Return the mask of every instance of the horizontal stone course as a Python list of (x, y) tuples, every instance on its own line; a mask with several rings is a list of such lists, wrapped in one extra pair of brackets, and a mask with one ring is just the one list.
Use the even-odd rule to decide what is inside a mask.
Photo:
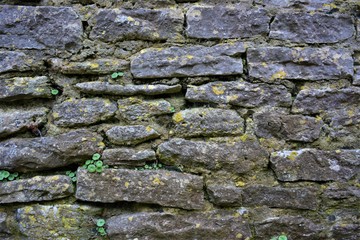
[(22, 72), (31, 70), (36, 71), (42, 70), (46, 67), (44, 67), (44, 62), (42, 59), (38, 59), (37, 57), (18, 51), (0, 51), (0, 73), (18, 71)]
[(142, 125), (129, 125), (127, 126), (115, 126), (106, 131), (105, 133), (107, 137), (110, 142), (119, 145), (134, 145), (154, 139), (160, 137), (160, 134), (155, 130), (149, 126), (146, 127)]
[(107, 165), (116, 166), (144, 166), (147, 160), (148, 161), (152, 161), (156, 160), (155, 150), (149, 150), (151, 149), (145, 150), (138, 150), (131, 148), (121, 147), (123, 148), (105, 149), (102, 154), (102, 158), (103, 162)]

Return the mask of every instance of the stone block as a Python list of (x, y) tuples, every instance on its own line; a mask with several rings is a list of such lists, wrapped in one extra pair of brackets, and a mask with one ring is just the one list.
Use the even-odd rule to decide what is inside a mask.
[(146, 127), (141, 125), (132, 125), (128, 126), (115, 126), (106, 131), (105, 133), (107, 137), (110, 142), (119, 145), (135, 145), (150, 140), (155, 139), (160, 137), (160, 134), (155, 130), (149, 126)]
[(104, 164), (112, 166), (144, 166), (147, 160), (148, 161), (155, 161), (156, 159), (155, 151), (153, 150), (137, 150), (132, 148), (128, 148), (122, 147), (124, 148), (105, 149), (102, 154), (102, 159), (104, 163)]

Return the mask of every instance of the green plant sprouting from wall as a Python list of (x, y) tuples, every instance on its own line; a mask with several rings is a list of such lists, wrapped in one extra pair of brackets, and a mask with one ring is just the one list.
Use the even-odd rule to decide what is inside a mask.
[(284, 234), (278, 236), (274, 236), (269, 240), (288, 240), (287, 236)]
[(155, 170), (162, 169), (164, 167), (163, 164), (159, 163), (155, 163), (157, 162), (150, 164), (146, 164), (142, 167), (138, 167), (134, 169), (137, 170), (142, 171), (145, 170)]
[(96, 229), (99, 235), (104, 236), (108, 235), (107, 234), (105, 228), (106, 221), (103, 219), (98, 219), (96, 222), (97, 227)]
[(6, 182), (9, 181), (17, 180), (19, 177), (19, 173), (17, 172), (11, 173), (8, 171), (4, 170), (0, 170), (0, 181)]
[(76, 183), (77, 179), (76, 172), (74, 171), (66, 171), (66, 175), (70, 177), (72, 181), (72, 182)]
[(83, 168), (87, 169), (89, 173), (96, 173), (94, 172), (100, 173), (106, 168), (108, 168), (108, 166), (103, 164), (103, 161), (99, 158), (101, 158), (101, 155), (98, 153), (93, 154), (93, 155), (91, 160), (87, 160), (83, 166)]
[(122, 72), (115, 72), (111, 74), (111, 76), (114, 80), (115, 79), (119, 77), (123, 77), (124, 75), (124, 73)]

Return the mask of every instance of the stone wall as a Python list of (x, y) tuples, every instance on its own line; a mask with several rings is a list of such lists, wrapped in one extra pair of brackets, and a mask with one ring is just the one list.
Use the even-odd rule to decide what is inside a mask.
[[(215, 239), (268, 239), (284, 235), (293, 240), (346, 239), (360, 239), (360, 170), (360, 2), (356, 0), (147, 0), (2, 0), (0, 7), (0, 163), (0, 239)], [(100, 236), (96, 223), (98, 219), (105, 219), (106, 236)], [(90, 171), (91, 157), (98, 158), (97, 152), (101, 154), (101, 164)]]

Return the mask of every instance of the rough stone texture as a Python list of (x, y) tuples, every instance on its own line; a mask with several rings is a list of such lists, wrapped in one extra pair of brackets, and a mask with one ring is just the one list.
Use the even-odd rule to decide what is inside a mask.
[(222, 104), (228, 104), (236, 106), (246, 107), (250, 108), (264, 106), (281, 106), (286, 107), (291, 105), (291, 95), (284, 86), (278, 85), (256, 84), (249, 83), (241, 81), (230, 81), (228, 82), (214, 82), (198, 86), (189, 86), (185, 96), (186, 100), (193, 102), (215, 103)]
[(230, 141), (226, 143), (209, 142), (201, 141), (193, 141), (175, 138), (174, 138), (167, 142), (160, 144), (157, 151), (160, 161), (169, 165), (180, 165), (193, 172), (197, 172), (216, 171), (221, 170), (236, 173), (245, 173), (255, 168), (261, 168), (266, 167), (268, 160), (268, 154), (259, 144), (256, 140), (248, 138), (244, 134), (245, 138), (241, 138), (237, 141)]
[(0, 82), (0, 101), (9, 101), (29, 99), (36, 98), (52, 98), (51, 91), (51, 86), (48, 77), (44, 76), (38, 77), (18, 77), (2, 80)]
[(333, 239), (352, 240), (356, 240), (360, 238), (360, 224), (335, 224), (331, 229), (331, 236)]
[(42, 69), (44, 66), (44, 62), (41, 60), (30, 56), (24, 53), (16, 51), (0, 51), (0, 73), (15, 71), (19, 71), (21, 72), (25, 71), (34, 70), (34, 71)]
[(199, 46), (183, 47), (173, 47), (162, 49), (156, 48), (144, 49), (131, 60), (131, 72), (135, 78), (155, 78), (191, 76), (218, 75), (226, 75), (243, 74), (243, 68), (242, 59), (238, 55), (245, 52), (245, 49), (242, 43), (237, 42), (232, 44), (220, 44), (210, 47)]
[(298, 13), (290, 12), (288, 13), (279, 13), (271, 24), (270, 33), (270, 38), (293, 41), (291, 42), (314, 43), (336, 43), (351, 38), (355, 32), (354, 23), (350, 15), (339, 14), (333, 15), (318, 13), (314, 14), (308, 13)]
[(275, 137), (281, 139), (293, 141), (308, 142), (312, 142), (319, 138), (320, 132), (324, 122), (313, 117), (309, 117), (300, 115), (293, 115), (283, 114), (272, 111), (266, 111), (258, 113), (254, 114), (255, 133), (258, 137), (267, 138)]
[[(352, 203), (355, 206), (357, 206), (360, 198), (360, 188), (359, 188), (355, 186), (350, 186), (346, 184), (338, 183), (331, 183), (324, 191), (322, 196), (326, 201), (326, 198), (338, 201), (346, 200), (346, 204), (348, 205)], [(345, 204), (342, 205), (345, 206)]]
[(263, 205), (271, 207), (280, 208), (305, 209), (315, 210), (317, 207), (317, 197), (316, 193), (313, 189), (302, 187), (304, 188), (291, 188), (273, 187), (258, 185), (255, 185), (244, 188), (242, 194), (243, 204), (253, 206), (263, 206)]
[(330, 9), (328, 8), (333, 8), (331, 4), (332, 2), (333, 4), (334, 0), (314, 0), (316, 1), (310, 0), (301, 1), (295, 0), (255, 0), (254, 3), (258, 4), (265, 5), (267, 8), (272, 7), (278, 10), (281, 6), (281, 8), (285, 8), (294, 9), (292, 8), (310, 11), (318, 11), (322, 9), (323, 8), (326, 10)]
[(239, 116), (237, 112), (233, 110), (229, 110), (212, 108), (194, 108), (192, 109), (188, 109), (178, 112), (173, 115), (173, 120), (175, 127), (173, 128), (176, 135), (182, 137), (216, 136), (237, 135), (243, 134), (244, 130), (244, 120)]
[[(82, 205), (70, 205), (62, 204), (60, 205), (36, 205), (23, 207), (16, 210), (16, 218), (19, 223), (19, 229), (22, 234), (29, 239), (73, 239), (80, 240), (90, 239), (94, 235), (93, 230), (94, 225), (93, 221), (93, 217), (101, 214), (101, 209)], [(46, 231), (44, 231), (44, 226), (46, 226)]]
[(249, 224), (245, 218), (235, 211), (221, 210), (215, 210), (215, 211), (199, 213), (195, 212), (189, 212), (177, 215), (170, 213), (148, 212), (125, 214), (112, 217), (107, 222), (108, 226), (107, 230), (108, 234), (111, 239), (172, 239), (176, 240), (191, 239), (209, 239), (209, 237), (214, 240), (233, 239), (241, 239), (243, 240), (251, 238), (251, 233)]
[(138, 150), (130, 148), (118, 148), (114, 149), (106, 149), (102, 154), (102, 159), (104, 163), (104, 164), (112, 166), (144, 166), (146, 162), (147, 161), (152, 161), (156, 160), (155, 151), (153, 150)]
[(106, 169), (100, 174), (89, 173), (85, 170), (79, 168), (77, 174), (78, 179), (77, 183), (76, 198), (80, 200), (96, 202), (105, 202), (109, 203), (113, 202), (124, 201), (157, 204), (164, 206), (175, 207), (187, 209), (201, 209), (204, 203), (203, 184), (203, 179), (199, 176), (181, 173), (162, 170), (155, 170), (141, 171), (121, 169)]
[(97, 98), (85, 99), (75, 99), (71, 98), (59, 104), (54, 106), (52, 116), (53, 116), (54, 124), (64, 127), (75, 127), (88, 125), (107, 120), (108, 119), (115, 115), (115, 113), (117, 110), (117, 105), (113, 102), (108, 99)]
[(5, 212), (0, 212), (0, 237), (4, 237), (9, 233), (10, 233), (8, 228), (7, 225), (6, 221), (7, 215)]
[(214, 38), (218, 39), (231, 38), (245, 38), (268, 34), (269, 30), (270, 17), (264, 9), (259, 8), (257, 9), (245, 8), (241, 5), (226, 6), (220, 5), (216, 5), (214, 6), (192, 6), (186, 14), (187, 26), (186, 32), (189, 37), (196, 38), (202, 38), (209, 39)]
[(0, 18), (2, 21), (0, 24), (0, 47), (15, 47), (19, 49), (44, 49), (51, 48), (64, 49), (72, 51), (76, 51), (80, 48), (81, 38), (83, 31), (81, 21), (80, 19), (73, 9), (69, 7), (42, 7), (20, 6), (8, 6), (4, 5), (0, 7)]
[(331, 89), (327, 88), (323, 89), (317, 89), (301, 90), (296, 97), (293, 103), (292, 112), (296, 113), (309, 114), (315, 114), (324, 111), (333, 111), (336, 109), (343, 109), (347, 107), (355, 106), (359, 106), (360, 98), (360, 88), (354, 87), (348, 87), (350, 88), (336, 89)]
[(27, 109), (21, 108), (16, 109), (0, 110), (0, 138), (30, 129), (32, 125), (36, 126), (46, 123), (47, 119), (46, 120), (46, 115), (49, 109), (42, 107), (44, 108), (37, 108)]
[(296, 151), (281, 151), (273, 153), (270, 158), (271, 166), (279, 180), (284, 181), (297, 181), (301, 180), (316, 181), (345, 181), (351, 178), (355, 175), (359, 173), (360, 167), (360, 150), (348, 150), (324, 151), (313, 149), (303, 149)]
[(54, 168), (63, 167), (75, 163), (79, 163), (91, 157), (93, 153), (97, 152), (102, 144), (102, 137), (87, 130), (77, 130), (74, 131), (55, 136), (50, 136), (38, 138), (14, 138), (1, 142), (0, 143), (0, 156), (2, 156), (2, 160), (0, 162), (0, 169), (4, 169), (12, 171), (22, 171), (20, 172), (45, 170)]
[(76, 88), (77, 88), (82, 92), (89, 94), (102, 94), (121, 95), (125, 96), (142, 95), (154, 95), (167, 94), (176, 93), (181, 91), (181, 85), (177, 85), (171, 86), (159, 84), (160, 85), (124, 85), (112, 84), (105, 82), (100, 82), (96, 81), (94, 82), (88, 82), (80, 83), (76, 84)]
[(215, 205), (227, 207), (232, 206), (241, 206), (242, 204), (242, 189), (235, 186), (236, 185), (228, 184), (208, 184), (207, 187), (207, 192), (209, 196), (209, 201), (215, 204)]
[(105, 9), (99, 11), (90, 21), (93, 26), (92, 30), (90, 34), (90, 38), (97, 39), (107, 42), (114, 42), (124, 40), (153, 40), (182, 39), (181, 34), (183, 28), (184, 16), (180, 9), (136, 9), (132, 10), (120, 9)]
[(173, 113), (174, 109), (168, 101), (164, 100), (151, 100), (147, 101), (137, 98), (125, 98), (127, 99), (122, 99), (118, 101), (119, 114), (119, 118), (129, 121), (140, 121), (148, 119), (151, 117), (156, 116)]
[(132, 125), (130, 126), (116, 126), (111, 128), (105, 132), (106, 135), (109, 141), (115, 144), (120, 145), (134, 145), (150, 140), (160, 137), (159, 133), (149, 126), (146, 127), (141, 125)]
[(39, 201), (46, 201), (63, 198), (69, 196), (74, 193), (74, 187), (69, 177), (61, 175), (56, 175), (52, 176), (38, 176), (28, 179), (24, 179), (7, 182), (0, 182), (0, 203), (4, 204), (5, 203), (26, 202)]
[(355, 73), (353, 81), (353, 85), (355, 85), (360, 86), (360, 66), (355, 66)]
[(333, 79), (348, 78), (353, 75), (353, 59), (351, 55), (351, 52), (345, 49), (335, 49), (327, 47), (319, 48), (312, 48), (308, 47), (304, 48), (268, 47), (262, 47), (260, 48), (250, 48), (247, 52), (247, 56), (249, 71), (249, 75), (252, 77), (262, 79), (266, 81), (272, 81), (276, 79), (307, 80), (328, 80)]

